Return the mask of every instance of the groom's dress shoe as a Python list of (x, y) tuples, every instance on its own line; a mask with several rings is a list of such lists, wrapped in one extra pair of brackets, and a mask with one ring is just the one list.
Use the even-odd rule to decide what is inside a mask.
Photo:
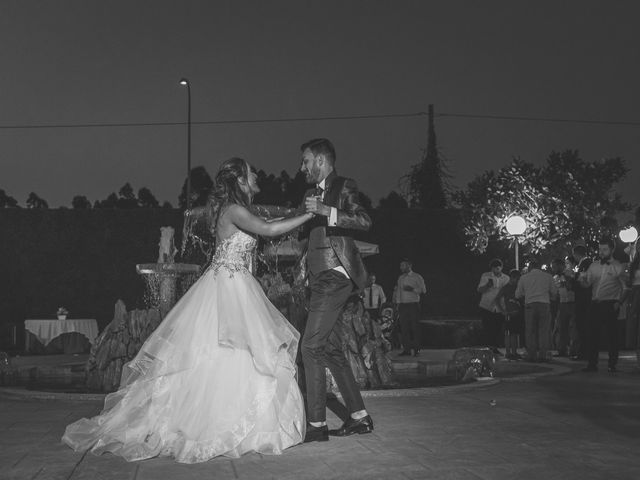
[(372, 418), (368, 415), (358, 420), (349, 417), (339, 429), (335, 430), (329, 430), (329, 434), (333, 436), (347, 436), (355, 434), (363, 434), (372, 432), (374, 428)]
[(329, 431), (327, 426), (318, 427), (312, 426), (314, 425), (307, 424), (306, 432), (304, 440), (304, 443), (307, 443), (317, 441), (329, 441)]

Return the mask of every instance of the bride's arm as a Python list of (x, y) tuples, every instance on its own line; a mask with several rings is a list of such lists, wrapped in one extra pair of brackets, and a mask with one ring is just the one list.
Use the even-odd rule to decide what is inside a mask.
[(298, 215), (303, 214), (304, 210), (300, 208), (295, 209), (293, 208), (271, 205), (253, 204), (249, 206), (249, 210), (255, 215), (267, 220), (271, 220), (275, 218), (279, 219), (282, 218), (289, 218)]
[(285, 219), (271, 222), (267, 222), (261, 218), (253, 214), (244, 207), (237, 205), (230, 206), (226, 214), (231, 221), (240, 229), (248, 232), (267, 237), (273, 237), (281, 235), (300, 226), (313, 217), (313, 214), (308, 213)]

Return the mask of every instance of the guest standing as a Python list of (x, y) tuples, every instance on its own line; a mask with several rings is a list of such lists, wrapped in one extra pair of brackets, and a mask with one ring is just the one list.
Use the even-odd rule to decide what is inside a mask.
[(608, 343), (608, 371), (612, 373), (617, 372), (617, 366), (619, 349), (618, 342), (618, 313), (620, 308), (622, 295), (625, 285), (624, 280), (625, 268), (620, 262), (612, 258), (615, 245), (612, 239), (606, 238), (599, 241), (599, 260), (592, 263), (586, 273), (580, 274), (579, 281), (584, 287), (591, 287), (592, 295), (592, 301), (589, 318), (588, 331), (587, 365), (582, 371), (589, 372), (597, 372), (600, 338), (602, 327), (606, 328)]
[(423, 277), (417, 273), (412, 271), (412, 262), (408, 259), (403, 259), (400, 264), (400, 269), (402, 273), (399, 277), (393, 295), (393, 301), (396, 305), (397, 303), (403, 350), (399, 355), (404, 356), (411, 355), (413, 350), (414, 357), (418, 355), (420, 346), (420, 335), (418, 322), (420, 315), (420, 295), (426, 293), (426, 289)]
[(523, 310), (522, 305), (515, 295), (518, 282), (521, 276), (520, 270), (512, 269), (509, 274), (509, 282), (505, 286), (501, 288), (495, 299), (496, 304), (505, 316), (505, 358), (512, 360), (519, 360), (521, 358), (517, 351), (521, 334), (523, 329)]
[(386, 303), (386, 297), (383, 289), (380, 285), (376, 284), (376, 276), (371, 273), (368, 277), (366, 286), (363, 295), (363, 299), (365, 310), (369, 313), (369, 317), (373, 320), (378, 320), (380, 315), (380, 308), (382, 304)]
[(532, 258), (529, 263), (529, 271), (519, 279), (516, 291), (516, 298), (524, 298), (525, 308), (525, 333), (527, 348), (527, 361), (547, 361), (550, 345), (551, 312), (550, 307), (551, 299), (557, 296), (557, 289), (552, 276), (540, 269), (540, 261), (536, 258)]
[(481, 296), (479, 304), (483, 331), (484, 344), (491, 348), (495, 354), (501, 354), (498, 348), (502, 340), (502, 335), (503, 315), (495, 301), (497, 295), (501, 288), (505, 286), (509, 281), (509, 276), (502, 273), (503, 265), (502, 260), (495, 259), (490, 262), (490, 271), (483, 273), (480, 278), (477, 289)]
[[(587, 340), (588, 313), (591, 301), (591, 288), (581, 285), (580, 282), (575, 282), (575, 324), (577, 332), (578, 341), (575, 347), (576, 353), (572, 359), (577, 360), (586, 360)], [(576, 268), (575, 279), (577, 280), (579, 276), (587, 271), (592, 262), (591, 258), (587, 256), (587, 251), (585, 246), (581, 245), (576, 245), (572, 251), (574, 260), (577, 263)]]
[(573, 324), (575, 319), (575, 303), (573, 262), (568, 259), (564, 261), (561, 259), (556, 259), (554, 267), (555, 272), (554, 279), (558, 292), (558, 305), (554, 320), (554, 336), (556, 348), (560, 357), (564, 357), (568, 356), (569, 346), (569, 336), (570, 328)]

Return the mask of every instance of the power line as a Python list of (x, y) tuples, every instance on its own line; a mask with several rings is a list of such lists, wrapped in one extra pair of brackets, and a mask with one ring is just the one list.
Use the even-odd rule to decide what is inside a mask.
[[(223, 120), (203, 121), (192, 121), (192, 125), (218, 125), (251, 124), (324, 121), (379, 119), (422, 117), (428, 114), (424, 111), (416, 112), (380, 114), (365, 114), (343, 115), (299, 117)], [(603, 120), (574, 119), (543, 117), (490, 115), (482, 114), (448, 113), (439, 112), (435, 116), (441, 118), (459, 118), (495, 120), (566, 123), (598, 125), (633, 126), (640, 126), (640, 122)], [(132, 122), (128, 123), (91, 123), (57, 124), (11, 125), (0, 125), (0, 130), (19, 129), (82, 128), (115, 128), (173, 126), (184, 126), (188, 122)]]
[(541, 122), (573, 123), (578, 124), (590, 124), (611, 125), (640, 126), (640, 122), (620, 121), (596, 120), (570, 119), (542, 117), (512, 116), (487, 115), (473, 114), (440, 113), (437, 113), (435, 117), (451, 117), (462, 118), (481, 119), (504, 120), (526, 121)]
[[(349, 120), (368, 119), (391, 118), (403, 118), (425, 116), (427, 112), (415, 112), (411, 113), (375, 114), (364, 115), (325, 116), (307, 117), (298, 117), (262, 119), (216, 120), (218, 121), (192, 121), (191, 125), (215, 125), (238, 124), (277, 123), (293, 122), (316, 121)], [(0, 125), (0, 129), (35, 129), (58, 128), (91, 128), (114, 127), (136, 127), (159, 126), (184, 126), (188, 122), (132, 122), (130, 123), (98, 123), (76, 124), (53, 124), (31, 125)]]

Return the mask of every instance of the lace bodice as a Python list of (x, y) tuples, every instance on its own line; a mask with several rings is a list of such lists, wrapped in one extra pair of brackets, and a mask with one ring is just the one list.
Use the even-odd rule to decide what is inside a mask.
[(244, 272), (253, 273), (254, 254), (257, 244), (257, 239), (242, 231), (238, 230), (218, 244), (208, 270), (212, 270), (217, 273), (223, 267), (232, 275), (237, 272)]

